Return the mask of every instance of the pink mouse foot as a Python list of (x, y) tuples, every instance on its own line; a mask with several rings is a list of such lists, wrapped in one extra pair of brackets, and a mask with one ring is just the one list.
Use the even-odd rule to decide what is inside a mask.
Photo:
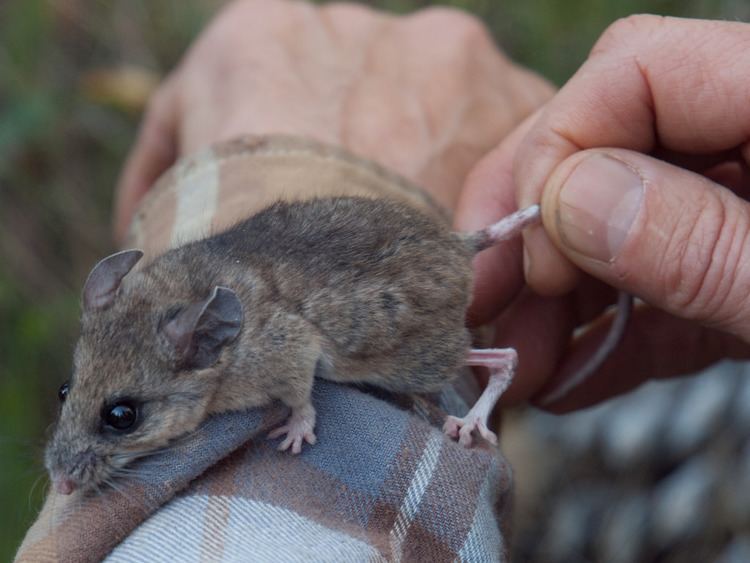
[(286, 436), (277, 449), (280, 451), (288, 450), (291, 445), (291, 453), (296, 454), (301, 452), (303, 441), (312, 445), (315, 444), (317, 439), (314, 431), (316, 414), (311, 404), (299, 409), (293, 409), (292, 414), (284, 425), (276, 429), (269, 433), (268, 438), (274, 439), (284, 435)]
[(443, 432), (448, 436), (458, 440), (459, 444), (467, 448), (473, 445), (474, 438), (473, 433), (476, 431), (484, 440), (493, 445), (497, 445), (497, 435), (489, 429), (480, 417), (467, 415), (466, 417), (460, 418), (453, 416), (448, 416), (443, 426)]

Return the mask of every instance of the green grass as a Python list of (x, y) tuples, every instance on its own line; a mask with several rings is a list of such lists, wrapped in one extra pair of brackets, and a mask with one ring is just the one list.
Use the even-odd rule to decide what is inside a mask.
[[(131, 63), (163, 72), (171, 68), (218, 3), (205, 0), (129, 0), (66, 2), (51, 0), (4, 0), (0, 5), (0, 293), (0, 507), (0, 561), (9, 560), (39, 506), (45, 485), (41, 460), (44, 431), (56, 414), (56, 389), (67, 377), (76, 329), (80, 285), (92, 263), (111, 249), (109, 222), (113, 185), (137, 126), (137, 116), (112, 107), (99, 105), (81, 94), (80, 77), (90, 69)], [(617, 17), (639, 12), (747, 19), (750, 9), (740, 0), (717, 3), (707, 0), (627, 0), (525, 1), (458, 0), (444, 3), (473, 12), (486, 21), (500, 45), (514, 57), (560, 85), (575, 70), (600, 32)], [(369, 4), (403, 13), (431, 3), (414, 0), (385, 0)]]

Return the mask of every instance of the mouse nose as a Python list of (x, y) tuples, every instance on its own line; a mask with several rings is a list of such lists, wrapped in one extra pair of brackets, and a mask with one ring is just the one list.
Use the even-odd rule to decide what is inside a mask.
[(65, 477), (56, 477), (53, 482), (55, 489), (58, 493), (64, 495), (68, 495), (72, 493), (77, 487), (76, 483), (72, 479)]

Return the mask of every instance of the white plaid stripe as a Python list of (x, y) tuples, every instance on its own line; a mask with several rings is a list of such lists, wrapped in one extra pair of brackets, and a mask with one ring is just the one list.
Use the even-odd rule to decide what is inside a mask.
[(179, 561), (184, 563), (199, 562), (202, 549), (203, 531), (203, 517), (209, 500), (208, 497), (191, 496), (189, 497), (178, 497), (164, 506), (132, 532), (128, 538), (115, 548), (105, 562), (110, 563), (156, 563), (164, 561), (174, 562)]
[[(221, 551), (212, 553), (211, 561), (246, 563), (251, 558), (253, 563), (300, 562), (366, 562), (379, 563), (385, 561), (375, 548), (342, 532), (330, 529), (292, 511), (269, 504), (240, 498), (222, 497), (189, 496), (177, 498), (152, 516), (115, 549), (107, 559), (107, 563), (153, 562), (186, 563), (206, 561), (201, 555), (201, 541), (206, 542), (205, 516), (212, 503), (217, 502), (229, 507), (229, 519), (220, 531), (223, 537), (212, 543), (224, 545)], [(215, 532), (220, 530), (214, 525), (210, 527)]]
[(443, 437), (438, 433), (432, 432), (401, 506), (393, 527), (390, 533), (390, 542), (394, 561), (400, 561), (402, 556), (402, 545), (411, 524), (417, 512), (419, 504), (429, 483), (438, 461), (439, 453), (442, 446)]
[(502, 549), (504, 545), (504, 539), (499, 530), (497, 517), (493, 509), (497, 495), (496, 487), (498, 480), (498, 470), (494, 469), (489, 472), (480, 492), (474, 517), (470, 531), (459, 553), (460, 560), (466, 562), (494, 563), (502, 561)]
[(198, 161), (190, 166), (183, 165), (178, 167), (176, 171), (176, 179), (178, 183), (176, 216), (171, 239), (171, 246), (175, 247), (209, 234), (216, 210), (219, 192), (219, 161), (210, 149), (195, 156)]

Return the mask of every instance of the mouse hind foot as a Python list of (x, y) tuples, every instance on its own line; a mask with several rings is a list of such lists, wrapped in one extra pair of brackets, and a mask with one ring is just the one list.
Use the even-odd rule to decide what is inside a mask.
[(314, 430), (316, 418), (316, 412), (312, 404), (308, 402), (304, 405), (300, 407), (292, 407), (292, 413), (284, 425), (272, 431), (268, 434), (268, 438), (273, 439), (283, 436), (286, 436), (279, 445), (277, 449), (280, 451), (287, 451), (291, 446), (291, 453), (296, 454), (301, 452), (303, 441), (313, 446), (317, 440)]
[(444, 433), (452, 438), (457, 439), (462, 446), (469, 447), (473, 444), (475, 431), (485, 440), (493, 445), (497, 444), (497, 435), (487, 427), (492, 410), (500, 397), (509, 386), (515, 373), (518, 361), (518, 357), (516, 351), (510, 347), (505, 349), (474, 349), (470, 351), (466, 363), (470, 366), (487, 367), (491, 373), (488, 382), (481, 396), (467, 414), (463, 417), (448, 416), (443, 427)]

